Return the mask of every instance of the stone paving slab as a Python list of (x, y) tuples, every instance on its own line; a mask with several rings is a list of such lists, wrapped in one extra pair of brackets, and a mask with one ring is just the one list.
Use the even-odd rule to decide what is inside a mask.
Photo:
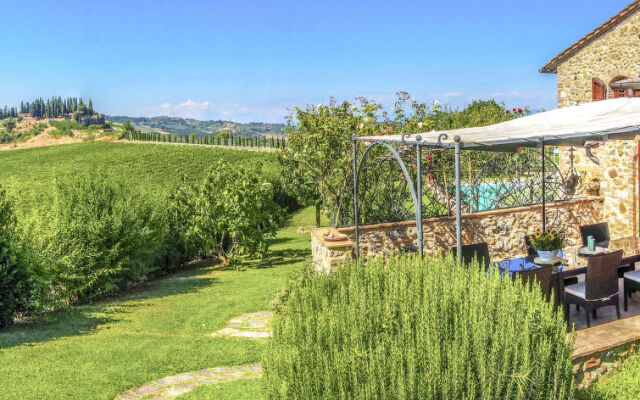
[(261, 311), (236, 317), (229, 321), (228, 326), (211, 334), (215, 337), (224, 336), (236, 337), (255, 338), (267, 338), (272, 336), (271, 324), (273, 316), (272, 312), (268, 311)]
[(252, 379), (261, 377), (261, 364), (254, 364), (252, 365), (247, 365), (227, 367), (218, 367), (189, 372), (161, 378), (125, 392), (116, 397), (116, 400), (138, 400), (147, 399), (164, 400), (176, 398), (189, 392), (199, 386), (207, 385), (241, 379)]

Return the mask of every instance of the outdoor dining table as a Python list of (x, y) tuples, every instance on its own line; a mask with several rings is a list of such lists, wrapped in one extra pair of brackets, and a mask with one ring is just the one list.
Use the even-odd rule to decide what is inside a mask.
[[(578, 253), (582, 246), (566, 247), (560, 255), (562, 261), (553, 267), (552, 280), (552, 286), (555, 293), (555, 301), (558, 305), (563, 304), (564, 296), (564, 279), (584, 274), (587, 270), (588, 257)], [(610, 240), (607, 247), (602, 251), (606, 253), (623, 249), (623, 258), (618, 268), (622, 267), (633, 266), (636, 262), (640, 262), (640, 238), (636, 237), (627, 237), (623, 238)], [(541, 266), (534, 263), (535, 256), (527, 256), (500, 261), (496, 263), (502, 271), (512, 273), (527, 269), (540, 268)]]

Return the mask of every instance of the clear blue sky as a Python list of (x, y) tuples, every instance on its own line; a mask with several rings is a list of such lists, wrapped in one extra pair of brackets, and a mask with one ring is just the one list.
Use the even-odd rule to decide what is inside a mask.
[(405, 90), (420, 100), (462, 105), (473, 99), (495, 98), (510, 105), (555, 108), (555, 75), (538, 74), (538, 69), (552, 57), (624, 7), (631, 0), (548, 0), (526, 1), (436, 0), (410, 1), (306, 1), (302, 0), (212, 1), (112, 0), (108, 1), (38, 1), (3, 3), (0, 30), (4, 51), (0, 66), (0, 104), (16, 105), (20, 100), (54, 95), (92, 97), (97, 110), (113, 115), (169, 115), (242, 121), (281, 122), (289, 106), (326, 102), (331, 95), (341, 100), (363, 95), (388, 103), (396, 91)]

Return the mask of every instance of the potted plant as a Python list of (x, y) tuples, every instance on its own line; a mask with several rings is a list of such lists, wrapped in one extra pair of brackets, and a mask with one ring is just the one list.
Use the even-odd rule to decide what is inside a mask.
[(537, 252), (540, 258), (544, 260), (553, 260), (557, 258), (560, 250), (561, 250), (565, 240), (565, 233), (557, 230), (547, 230), (544, 232), (539, 231), (530, 237), (531, 245)]

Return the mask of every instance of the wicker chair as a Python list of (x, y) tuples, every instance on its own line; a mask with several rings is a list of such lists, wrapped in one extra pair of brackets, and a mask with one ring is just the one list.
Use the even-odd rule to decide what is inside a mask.
[(543, 294), (548, 301), (550, 297), (551, 281), (553, 269), (553, 266), (543, 266), (545, 267), (526, 269), (512, 273), (512, 278), (516, 279), (519, 275), (521, 279), (524, 284), (531, 285), (535, 283), (540, 285)]
[[(478, 261), (485, 266), (487, 270), (490, 266), (490, 258), (488, 246), (486, 242), (476, 243), (477, 244), (463, 245), (462, 248), (462, 253), (461, 257), (462, 263), (465, 267), (471, 265), (474, 261)], [(457, 256), (457, 248), (452, 246), (451, 252), (455, 259)]]
[(586, 246), (588, 242), (587, 241), (588, 236), (593, 236), (597, 245), (603, 247), (608, 247), (609, 242), (610, 238), (609, 233), (608, 222), (582, 226), (579, 227), (583, 245)]
[[(532, 258), (537, 256), (537, 254), (536, 250), (532, 247), (529, 234), (524, 236), (525, 242), (525, 244), (527, 252), (527, 256)], [(568, 286), (573, 285), (578, 283), (578, 278), (576, 277), (571, 277), (564, 279), (564, 286)]]
[[(597, 246), (608, 248), (610, 239), (608, 222), (582, 226), (579, 227), (583, 245), (586, 246), (588, 236), (593, 236), (595, 240)], [(634, 270), (634, 266), (632, 265), (622, 267), (618, 268), (618, 277), (623, 278), (625, 273)]]
[(617, 271), (622, 259), (622, 249), (611, 253), (593, 256), (589, 257), (585, 281), (578, 284), (565, 287), (564, 299), (565, 315), (568, 322), (569, 318), (569, 304), (581, 305), (585, 308), (587, 327), (591, 326), (590, 314), (599, 308), (606, 306), (616, 306), (617, 317), (620, 318), (618, 275)]
[(623, 277), (624, 281), (624, 310), (627, 311), (628, 309), (628, 298), (631, 297), (632, 292), (635, 292), (636, 290), (640, 290), (640, 270), (632, 270), (624, 273)]

